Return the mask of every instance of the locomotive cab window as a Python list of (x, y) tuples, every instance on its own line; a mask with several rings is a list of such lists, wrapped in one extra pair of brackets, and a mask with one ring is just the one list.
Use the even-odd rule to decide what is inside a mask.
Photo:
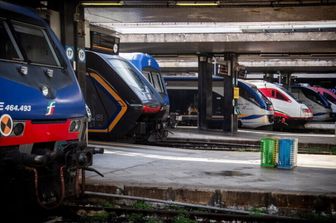
[(336, 104), (336, 98), (333, 97), (327, 93), (323, 93), (323, 96), (328, 100), (335, 104)]
[(144, 71), (142, 72), (143, 74), (150, 83), (152, 83), (153, 82), (151, 78), (151, 73), (148, 71)]
[(8, 26), (4, 23), (0, 21), (0, 59), (11, 60), (22, 60), (22, 56), (21, 55), (18, 51), (18, 48), (13, 40), (13, 38), (9, 30)]
[(152, 72), (153, 84), (156, 90), (160, 93), (164, 93), (164, 91), (161, 80), (160, 75), (160, 74), (156, 72)]
[(248, 93), (244, 88), (240, 88), (239, 91), (239, 96), (245, 99), (246, 100), (247, 100), (257, 105), (258, 105), (258, 103), (254, 97), (250, 94), (249, 95), (249, 91)]
[(41, 28), (33, 26), (26, 25), (15, 23), (13, 26), (17, 37), (26, 55), (28, 60), (33, 63), (60, 67), (60, 63), (53, 48), (46, 32), (46, 31)]
[(312, 101), (313, 101), (321, 105), (324, 105), (323, 100), (322, 102), (321, 96), (317, 93), (311, 90), (306, 88), (302, 88), (302, 92), (306, 97)]
[(261, 98), (265, 101), (267, 102), (265, 103), (269, 102), (269, 101), (266, 96), (262, 93), (263, 92), (258, 89), (258, 88), (254, 86), (250, 86), (253, 91)]
[(288, 101), (287, 97), (282, 94), (281, 92), (277, 91), (276, 94), (276, 99), (284, 101)]
[(125, 82), (134, 87), (141, 89), (142, 91), (146, 91), (146, 87), (145, 86), (141, 80), (137, 75), (134, 70), (130, 65), (123, 61), (118, 59), (109, 59), (109, 61), (111, 65), (119, 75), (123, 78)]

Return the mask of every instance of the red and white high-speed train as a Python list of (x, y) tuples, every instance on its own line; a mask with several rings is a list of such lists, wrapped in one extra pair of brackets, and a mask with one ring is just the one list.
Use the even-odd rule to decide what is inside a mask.
[(264, 81), (256, 80), (247, 81), (256, 86), (266, 97), (270, 99), (273, 105), (274, 109), (274, 123), (276, 127), (292, 126), (303, 125), (308, 121), (312, 119), (313, 115), (311, 110), (304, 104), (299, 101), (284, 88), (276, 84)]

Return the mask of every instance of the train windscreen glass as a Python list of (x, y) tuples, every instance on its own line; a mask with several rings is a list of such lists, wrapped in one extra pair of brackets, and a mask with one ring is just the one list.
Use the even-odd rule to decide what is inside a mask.
[(335, 104), (336, 104), (336, 98), (335, 98), (330, 95), (326, 93), (323, 93), (323, 96), (328, 100)]
[(11, 35), (8, 31), (8, 28), (4, 23), (0, 22), (0, 59), (11, 60), (19, 60), (21, 59), (19, 56), (20, 53), (16, 50), (17, 48), (14, 41), (12, 41), (13, 37)]
[(15, 23), (13, 26), (20, 43), (24, 50), (28, 60), (33, 63), (40, 64), (55, 66), (60, 66), (60, 63), (46, 33), (43, 29), (38, 27), (20, 24)]
[(124, 61), (116, 59), (109, 59), (109, 62), (114, 69), (119, 75), (119, 76), (123, 78), (125, 82), (132, 86), (140, 89), (143, 91), (145, 91), (145, 86), (132, 67)]

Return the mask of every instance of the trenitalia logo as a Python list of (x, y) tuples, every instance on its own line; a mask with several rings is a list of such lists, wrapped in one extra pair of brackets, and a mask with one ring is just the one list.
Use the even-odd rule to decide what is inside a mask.
[(49, 106), (47, 108), (47, 113), (44, 115), (48, 116), (53, 115), (55, 111), (55, 103), (57, 102), (54, 101), (52, 102), (50, 102)]

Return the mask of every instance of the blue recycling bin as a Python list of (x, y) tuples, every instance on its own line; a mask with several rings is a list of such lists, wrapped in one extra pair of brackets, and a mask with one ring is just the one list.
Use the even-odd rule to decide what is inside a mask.
[(278, 163), (277, 168), (284, 169), (291, 169), (297, 166), (297, 160), (298, 144), (298, 140), (296, 139), (290, 139), (282, 138), (284, 139), (279, 139), (278, 156)]

